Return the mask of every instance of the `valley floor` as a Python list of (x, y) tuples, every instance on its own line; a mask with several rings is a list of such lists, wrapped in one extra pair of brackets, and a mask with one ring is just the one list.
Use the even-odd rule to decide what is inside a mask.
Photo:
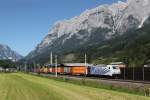
[(10, 74), (0, 74), (0, 100), (150, 100), (150, 98), (147, 97), (130, 94), (124, 93), (120, 93), (118, 92), (101, 89), (94, 88), (83, 86), (76, 85), (68, 83), (62, 82), (57, 81), (45, 78), (39, 77), (21, 73), (14, 73)]

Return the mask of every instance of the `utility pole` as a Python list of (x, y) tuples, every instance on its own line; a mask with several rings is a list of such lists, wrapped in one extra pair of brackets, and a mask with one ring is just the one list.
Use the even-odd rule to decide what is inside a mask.
[(24, 71), (27, 72), (27, 62), (25, 62)]
[(38, 71), (39, 76), (41, 72), (40, 71), (40, 65), (38, 64), (37, 63)]
[(134, 70), (134, 66), (133, 69), (133, 81), (135, 79), (134, 75), (135, 71)]
[(36, 64), (34, 60), (33, 65), (34, 63), (33, 68), (34, 66), (33, 72), (36, 72)]
[(50, 56), (50, 63), (52, 66), (53, 62), (53, 55), (51, 51)]
[(57, 55), (55, 55), (55, 75), (57, 78)]
[(143, 66), (143, 82), (145, 79), (145, 70)]
[(85, 73), (87, 76), (87, 69), (88, 71), (87, 66), (87, 56), (85, 52), (85, 61), (86, 73)]
[(87, 55), (85, 53), (85, 67), (87, 63)]

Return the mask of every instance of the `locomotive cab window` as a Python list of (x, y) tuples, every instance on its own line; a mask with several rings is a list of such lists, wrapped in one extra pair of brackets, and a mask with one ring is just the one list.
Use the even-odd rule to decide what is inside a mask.
[(113, 69), (119, 69), (115, 66), (113, 66)]

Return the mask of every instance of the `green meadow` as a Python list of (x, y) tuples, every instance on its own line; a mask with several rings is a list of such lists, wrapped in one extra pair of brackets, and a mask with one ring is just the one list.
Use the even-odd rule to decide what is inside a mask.
[(0, 100), (150, 100), (150, 98), (138, 95), (130, 94), (126, 93), (122, 93), (114, 91), (96, 88), (89, 87), (85, 86), (76, 85), (69, 83), (57, 81), (51, 79), (45, 78), (40, 77), (26, 74), (22, 73), (6, 73), (8, 74), (1, 73), (0, 76)]

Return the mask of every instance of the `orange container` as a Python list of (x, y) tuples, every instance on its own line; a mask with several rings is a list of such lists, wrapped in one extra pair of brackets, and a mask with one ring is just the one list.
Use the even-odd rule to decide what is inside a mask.
[(52, 73), (55, 73), (55, 68), (52, 68)]
[(52, 73), (52, 68), (49, 68), (48, 71), (50, 73)]
[(79, 67), (71, 67), (71, 74), (74, 75), (82, 75), (86, 74), (86, 72), (87, 68), (85, 67), (81, 67), (83, 66)]
[(58, 67), (57, 69), (57, 73), (64, 73), (64, 68), (62, 67)]

